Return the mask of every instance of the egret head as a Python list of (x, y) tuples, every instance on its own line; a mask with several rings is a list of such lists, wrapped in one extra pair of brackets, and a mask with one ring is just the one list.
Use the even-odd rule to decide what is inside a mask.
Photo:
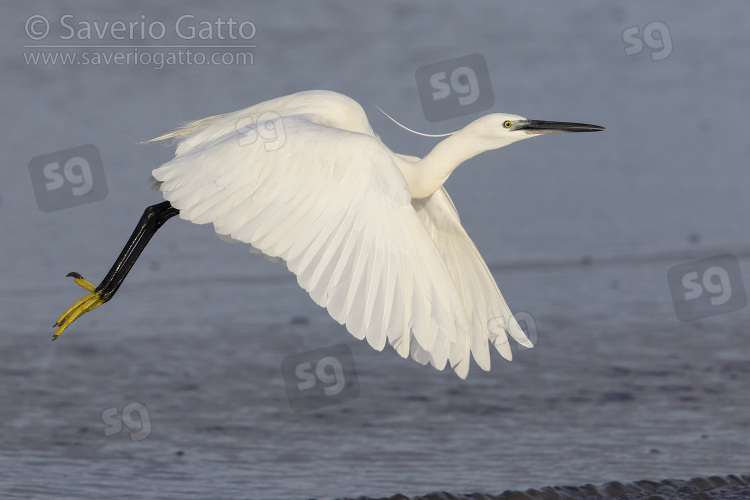
[(394, 159), (408, 183), (412, 198), (420, 199), (429, 196), (442, 186), (454, 170), (465, 161), (484, 152), (497, 149), (521, 140), (543, 134), (559, 132), (589, 132), (605, 130), (601, 126), (579, 123), (530, 120), (518, 115), (501, 113), (490, 114), (477, 119), (459, 131), (443, 134), (426, 134), (407, 128), (381, 110), (388, 117), (401, 127), (417, 135), (431, 137), (446, 137), (437, 145), (420, 161), (406, 160), (400, 155), (395, 155)]
[(530, 120), (514, 114), (494, 113), (480, 118), (466, 126), (460, 133), (469, 138), (482, 142), (487, 150), (496, 149), (521, 140), (543, 134), (567, 132), (591, 132), (605, 130), (601, 126), (579, 123)]

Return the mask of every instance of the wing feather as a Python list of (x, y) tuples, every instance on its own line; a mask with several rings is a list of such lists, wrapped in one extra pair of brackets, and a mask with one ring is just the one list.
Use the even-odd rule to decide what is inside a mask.
[(442, 370), (450, 353), (451, 365), (461, 365), (456, 372), (464, 378), (468, 369), (467, 326), (471, 324), (453, 278), (435, 242), (412, 206), (408, 186), (386, 147), (369, 132), (346, 130), (311, 120), (309, 116), (280, 114), (274, 126), (285, 131), (285, 143), (279, 149), (267, 148), (263, 141), (241, 145), (233, 125), (240, 117), (235, 113), (218, 118), (183, 140), (174, 159), (152, 172), (164, 197), (180, 210), (180, 217), (196, 223), (212, 223), (219, 235), (244, 242), (271, 258), (282, 259), (314, 301), (325, 308), (357, 338), (366, 340), (376, 349), (382, 349), (387, 340), (403, 358), (411, 353), (421, 362), (428, 361)]
[[(488, 340), (492, 343), (504, 358), (511, 360), (512, 354), (506, 332), (525, 347), (533, 347), (513, 316), (498, 287), (490, 271), (470, 238), (461, 225), (457, 212), (446, 190), (441, 188), (429, 197), (411, 201), (418, 217), (434, 241), (459, 292), (462, 303), (471, 323), (469, 335), (451, 346), (450, 358), (451, 362), (458, 361), (460, 366), (453, 366), (457, 371), (469, 368), (464, 364), (470, 351), (479, 366), (486, 370), (490, 367)], [(491, 328), (492, 325), (502, 325), (501, 329)]]

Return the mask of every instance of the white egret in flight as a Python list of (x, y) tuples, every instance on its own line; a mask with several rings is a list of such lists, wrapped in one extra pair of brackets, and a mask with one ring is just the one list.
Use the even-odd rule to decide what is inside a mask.
[(212, 223), (219, 236), (248, 244), (252, 249), (285, 264), (316, 303), (323, 307), (353, 335), (381, 351), (388, 341), (403, 358), (409, 356), (442, 370), (447, 362), (462, 379), (467, 376), (471, 355), (483, 370), (490, 370), (489, 340), (505, 359), (512, 359), (507, 333), (523, 346), (533, 347), (512, 314), (481, 255), (461, 225), (456, 210), (443, 185), (457, 166), (478, 154), (525, 139), (552, 132), (589, 132), (603, 130), (599, 125), (531, 120), (513, 114), (489, 114), (450, 134), (422, 159), (394, 153), (375, 135), (361, 106), (347, 96), (328, 91), (306, 91), (264, 102), (237, 112), (202, 119), (153, 140), (174, 139), (178, 142), (175, 158), (153, 171), (156, 186), (167, 201), (148, 207), (115, 264), (97, 287), (77, 273), (70, 273), (77, 283), (91, 292), (65, 311), (55, 324), (54, 340), (77, 318), (111, 299), (153, 234), (174, 215), (197, 224)]

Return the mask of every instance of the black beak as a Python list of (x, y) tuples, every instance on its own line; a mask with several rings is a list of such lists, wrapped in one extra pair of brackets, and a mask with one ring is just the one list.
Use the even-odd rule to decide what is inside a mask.
[(592, 132), (605, 130), (605, 128), (597, 125), (585, 124), (579, 123), (533, 120), (526, 120), (518, 123), (514, 130), (525, 130), (531, 134), (541, 134), (567, 132)]

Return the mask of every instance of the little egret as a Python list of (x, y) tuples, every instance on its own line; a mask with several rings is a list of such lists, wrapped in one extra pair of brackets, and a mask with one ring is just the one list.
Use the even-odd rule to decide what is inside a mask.
[(246, 109), (193, 122), (153, 140), (176, 139), (176, 157), (152, 172), (155, 188), (160, 190), (167, 201), (148, 207), (115, 264), (97, 287), (75, 272), (68, 275), (90, 292), (64, 312), (55, 324), (54, 340), (77, 318), (111, 299), (154, 233), (175, 214), (196, 224), (212, 223), (219, 237), (244, 242), (254, 251), (286, 265), (310, 296), (353, 335), (381, 351), (388, 341), (400, 355), (442, 370), (448, 362), (461, 379), (467, 376), (471, 355), (483, 370), (490, 370), (489, 341), (508, 361), (512, 358), (507, 333), (523, 346), (533, 347), (509, 309), (488, 268), (463, 227), (443, 184), (461, 163), (485, 151), (497, 149), (523, 139), (554, 132), (588, 132), (605, 130), (597, 125), (531, 120), (513, 114), (489, 114), (450, 134), (422, 159), (394, 153), (375, 135), (360, 104), (345, 96), (331, 91), (306, 91), (260, 103)]

